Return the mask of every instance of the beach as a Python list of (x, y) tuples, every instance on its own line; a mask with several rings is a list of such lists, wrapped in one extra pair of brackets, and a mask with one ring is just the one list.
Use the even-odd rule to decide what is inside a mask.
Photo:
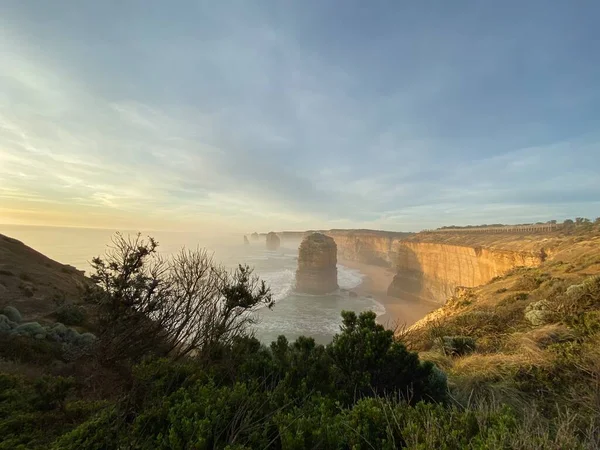
[(351, 261), (345, 260), (338, 260), (339, 264), (354, 269), (359, 270), (364, 276), (362, 283), (351, 290), (361, 296), (371, 296), (380, 303), (384, 305), (386, 312), (378, 317), (378, 322), (388, 328), (393, 328), (411, 325), (425, 316), (425, 315), (441, 306), (441, 304), (422, 300), (410, 299), (405, 299), (393, 297), (387, 295), (387, 289), (394, 277), (394, 271), (388, 268)]

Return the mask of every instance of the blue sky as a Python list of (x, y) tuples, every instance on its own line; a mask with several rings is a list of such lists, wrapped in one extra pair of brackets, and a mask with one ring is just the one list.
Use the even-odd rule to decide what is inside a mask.
[(365, 1), (18, 1), (4, 0), (0, 5), (0, 222), (57, 225), (220, 231), (349, 227), (412, 230), (452, 224), (541, 221), (576, 216), (600, 217), (600, 3), (593, 1), (441, 1), (435, 2)]

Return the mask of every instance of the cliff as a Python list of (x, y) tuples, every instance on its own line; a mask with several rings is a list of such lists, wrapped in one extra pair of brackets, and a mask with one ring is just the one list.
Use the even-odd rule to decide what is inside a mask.
[(557, 242), (555, 234), (529, 236), (515, 235), (474, 235), (462, 233), (420, 233), (416, 234), (387, 232), (364, 230), (332, 230), (326, 233), (333, 238), (337, 244), (339, 258), (393, 268), (398, 272), (388, 290), (390, 296), (430, 300), (442, 303), (453, 294), (458, 286), (473, 287), (483, 284), (517, 266), (535, 267), (539, 265), (550, 255)]
[(330, 237), (320, 233), (313, 233), (306, 237), (299, 246), (298, 267), (296, 274), (296, 290), (299, 292), (313, 294), (324, 294), (334, 291), (338, 288), (337, 279), (337, 249), (335, 241)]
[(544, 260), (544, 254), (541, 250), (521, 251), (507, 249), (487, 248), (479, 246), (464, 246), (438, 243), (407, 241), (399, 245), (394, 256), (397, 273), (388, 290), (389, 295), (399, 297), (406, 295), (439, 302), (443, 302), (452, 295), (458, 286), (471, 287), (485, 284), (495, 277), (503, 275), (511, 269), (518, 266), (533, 267), (539, 266)]
[[(392, 268), (396, 270), (396, 275), (388, 290), (389, 295), (398, 297), (429, 300), (441, 303), (454, 294), (457, 287), (475, 287), (486, 283), (495, 277), (501, 276), (511, 269), (518, 266), (537, 267), (546, 259), (552, 257), (563, 238), (560, 232), (486, 234), (488, 233), (448, 232), (440, 233), (432, 232), (410, 233), (378, 231), (374, 230), (334, 230), (320, 232), (334, 239), (337, 246), (338, 259), (358, 262)], [(297, 239), (313, 232), (282, 232), (277, 234), (288, 239)]]

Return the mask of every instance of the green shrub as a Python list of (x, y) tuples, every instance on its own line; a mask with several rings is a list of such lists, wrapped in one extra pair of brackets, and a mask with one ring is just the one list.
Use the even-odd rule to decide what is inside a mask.
[(476, 341), (472, 337), (466, 336), (444, 336), (442, 339), (442, 349), (444, 353), (449, 356), (462, 356), (471, 353), (475, 350), (476, 346)]
[(567, 318), (567, 323), (583, 336), (587, 336), (596, 334), (600, 332), (600, 311), (595, 310), (582, 313), (578, 315)]
[(46, 330), (37, 322), (28, 322), (17, 326), (14, 330), (15, 334), (28, 336), (32, 337), (38, 334), (46, 334)]
[(85, 310), (80, 306), (75, 305), (70, 303), (65, 303), (55, 310), (55, 315), (58, 320), (59, 321), (67, 325), (79, 325), (83, 323), (86, 317)]
[(62, 359), (62, 350), (59, 344), (53, 343), (47, 340), (43, 340), (33, 339), (32, 336), (2, 333), (0, 336), (0, 357), (10, 360), (35, 364), (47, 365)]
[(103, 410), (72, 430), (59, 437), (52, 445), (52, 450), (96, 450), (115, 449), (119, 448), (119, 436), (117, 424), (118, 418), (118, 413), (116, 408), (108, 408)]
[(10, 320), (6, 315), (2, 314), (0, 316), (0, 332), (5, 332), (3, 333), (9, 332), (13, 329), (19, 325), (15, 322)]
[(70, 391), (74, 388), (75, 382), (73, 378), (57, 377), (43, 376), (35, 381), (34, 387), (35, 389), (35, 401), (37, 408), (41, 410), (64, 409), (65, 400)]
[(3, 310), (2, 312), (7, 318), (13, 322), (19, 323), (22, 321), (22, 317), (18, 309), (12, 306), (6, 306)]
[(553, 312), (552, 306), (550, 302), (546, 300), (539, 300), (541, 301), (534, 302), (527, 306), (524, 313), (525, 319), (531, 323), (531, 325), (538, 326), (556, 321), (557, 316), (554, 310)]

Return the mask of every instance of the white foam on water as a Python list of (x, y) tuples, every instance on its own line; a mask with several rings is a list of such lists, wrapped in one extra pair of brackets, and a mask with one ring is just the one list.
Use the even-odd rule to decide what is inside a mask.
[(360, 271), (356, 269), (352, 269), (342, 265), (338, 265), (337, 267), (338, 271), (338, 284), (340, 288), (345, 289), (351, 289), (358, 286), (362, 283), (364, 276)]
[(282, 269), (284, 270), (267, 272), (260, 274), (260, 278), (265, 281), (267, 285), (271, 288), (271, 292), (273, 295), (273, 300), (278, 301), (286, 297), (291, 293), (295, 278), (295, 273), (290, 269)]

